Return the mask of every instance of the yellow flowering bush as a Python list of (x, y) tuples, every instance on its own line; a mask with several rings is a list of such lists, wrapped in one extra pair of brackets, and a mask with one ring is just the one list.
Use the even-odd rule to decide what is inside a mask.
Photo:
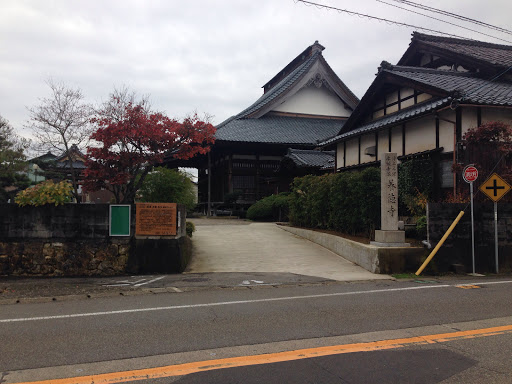
[(47, 204), (54, 204), (55, 206), (66, 203), (71, 201), (72, 197), (72, 185), (66, 181), (62, 181), (58, 183), (48, 180), (26, 189), (18, 193), (15, 198), (16, 203), (21, 206), (30, 205), (35, 206), (39, 206)]

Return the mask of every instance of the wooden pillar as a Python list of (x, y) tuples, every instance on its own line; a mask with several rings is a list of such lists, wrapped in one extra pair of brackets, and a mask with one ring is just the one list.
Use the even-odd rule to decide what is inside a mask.
[(228, 165), (228, 192), (231, 193), (233, 192), (233, 182), (232, 178), (233, 170), (232, 158), (232, 154), (229, 154)]

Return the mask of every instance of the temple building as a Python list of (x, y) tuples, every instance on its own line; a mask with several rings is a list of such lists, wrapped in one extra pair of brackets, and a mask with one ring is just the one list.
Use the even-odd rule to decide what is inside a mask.
[[(288, 172), (284, 172), (281, 163), (285, 157), (298, 165), (287, 169), (312, 170), (319, 172), (329, 169), (327, 156), (332, 160), (330, 168), (334, 172), (334, 154), (321, 155), (322, 161), (314, 154), (308, 156), (306, 151), (314, 150), (322, 142), (338, 134), (359, 101), (358, 99), (333, 71), (322, 55), (323, 46), (316, 42), (303, 51), (263, 86), (263, 95), (250, 106), (217, 126), (216, 141), (210, 153), (196, 163), (199, 170), (199, 193), (201, 202), (208, 201), (208, 172), (210, 176), (210, 198), (212, 202), (223, 202), (227, 194), (239, 193), (239, 200), (248, 204), (268, 195), (288, 190), (293, 175)], [(303, 159), (313, 159), (317, 164), (304, 164)]]

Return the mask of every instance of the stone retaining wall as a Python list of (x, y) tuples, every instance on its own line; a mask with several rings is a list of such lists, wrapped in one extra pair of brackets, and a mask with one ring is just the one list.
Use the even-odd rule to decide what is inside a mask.
[(123, 241), (93, 241), (59, 242), (34, 240), (22, 242), (0, 242), (0, 275), (26, 275), (63, 276), (86, 276), (101, 275), (106, 276), (122, 274), (127, 272), (130, 252), (129, 238)]
[(109, 237), (109, 204), (67, 204), (59, 206), (21, 207), (14, 204), (0, 204), (0, 275), (11, 275), (70, 276), (117, 275), (129, 273), (143, 273), (147, 272), (174, 273), (181, 272), (190, 258), (190, 241), (186, 240), (185, 222), (186, 212), (184, 206), (178, 205), (180, 221), (178, 236), (161, 238), (156, 237), (139, 239), (135, 237), (135, 205), (132, 210), (132, 236), (122, 237)]

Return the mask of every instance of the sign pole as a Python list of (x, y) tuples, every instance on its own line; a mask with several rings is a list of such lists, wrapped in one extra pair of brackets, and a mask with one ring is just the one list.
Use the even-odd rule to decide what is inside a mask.
[(474, 221), (473, 198), (473, 185), (474, 181), (478, 178), (478, 171), (476, 167), (475, 168), (472, 164), (465, 167), (463, 171), (463, 178), (466, 182), (470, 184), (471, 212), (471, 227), (472, 249), (472, 261), (473, 275), (475, 275), (475, 257), (474, 234)]
[(480, 187), (481, 191), (494, 202), (494, 211), (495, 233), (495, 253), (496, 273), (499, 274), (498, 253), (498, 224), (497, 203), (503, 196), (509, 192), (512, 188), (505, 180), (495, 173), (493, 173)]
[(495, 252), (496, 270), (496, 274), (500, 273), (499, 272), (498, 255), (498, 220), (497, 207), (497, 203), (495, 200), (494, 205), (494, 212), (495, 232)]
[(473, 203), (473, 182), (470, 182), (470, 187), (471, 207), (471, 223), (472, 243), (472, 262), (473, 274), (475, 274), (475, 256), (474, 237), (474, 222)]

